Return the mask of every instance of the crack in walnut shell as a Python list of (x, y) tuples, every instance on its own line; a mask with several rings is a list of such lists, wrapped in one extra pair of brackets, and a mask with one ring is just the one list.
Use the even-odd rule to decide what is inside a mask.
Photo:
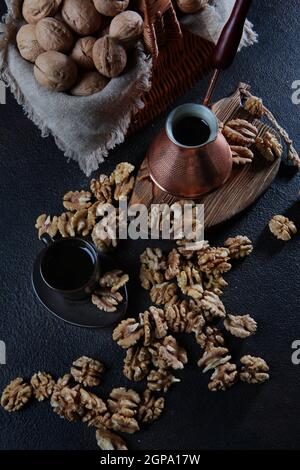
[(114, 388), (110, 394), (110, 398), (108, 400), (108, 405), (111, 412), (111, 426), (113, 430), (127, 433), (131, 434), (139, 431), (139, 426), (137, 421), (135, 417), (137, 413), (140, 402), (140, 398), (137, 392), (131, 389), (127, 390), (124, 388)]
[(44, 372), (39, 372), (33, 375), (30, 381), (30, 382), (33, 392), (34, 397), (39, 401), (42, 401), (49, 398), (52, 395), (55, 384), (55, 380), (53, 379), (51, 375)]
[(152, 370), (147, 377), (148, 385), (149, 390), (154, 391), (160, 391), (167, 392), (170, 387), (174, 383), (180, 382), (180, 379), (176, 378), (170, 371), (163, 369), (159, 369), (157, 370)]
[(17, 411), (24, 407), (27, 403), (31, 397), (32, 393), (32, 386), (24, 382), (22, 378), (18, 377), (9, 383), (4, 390), (1, 397), (1, 405), (6, 411), (11, 412)]
[(71, 374), (76, 382), (88, 387), (93, 387), (99, 385), (101, 381), (101, 375), (104, 369), (104, 365), (99, 361), (93, 359), (86, 356), (82, 356), (73, 362), (71, 370)]
[(240, 360), (242, 367), (240, 374), (240, 378), (241, 380), (250, 384), (256, 384), (266, 382), (269, 378), (269, 368), (265, 360), (259, 357), (249, 356), (251, 355), (244, 355)]
[(204, 367), (203, 373), (204, 373), (210, 370), (210, 369), (219, 367), (221, 365), (226, 363), (230, 361), (231, 357), (228, 353), (229, 352), (227, 348), (223, 347), (213, 347), (206, 350), (205, 351), (203, 355), (199, 360), (198, 363), (198, 367)]
[(119, 304), (123, 301), (123, 296), (118, 292), (111, 292), (111, 290), (107, 289), (97, 289), (93, 295), (92, 293), (92, 302), (98, 309), (103, 310), (106, 312), (111, 313), (116, 312)]
[(257, 328), (257, 324), (253, 318), (249, 315), (237, 316), (229, 314), (224, 322), (224, 326), (233, 336), (244, 339), (252, 335), (256, 332)]
[(136, 319), (132, 318), (127, 318), (129, 319), (124, 320), (114, 329), (113, 334), (113, 340), (117, 342), (118, 345), (125, 349), (135, 345), (144, 335), (144, 329)]
[(146, 389), (143, 394), (141, 403), (139, 407), (138, 414), (138, 420), (144, 423), (149, 423), (157, 420), (160, 416), (164, 409), (165, 403), (165, 399), (162, 397), (158, 397), (158, 398), (154, 396), (149, 389)]
[(149, 368), (151, 361), (151, 355), (147, 348), (143, 346), (135, 346), (128, 349), (126, 355), (124, 362), (124, 366), (123, 370), (124, 376), (130, 380), (137, 382), (143, 380), (149, 372)]
[(229, 388), (233, 386), (236, 381), (238, 377), (238, 373), (236, 367), (236, 365), (229, 362), (221, 365), (216, 368), (211, 377), (208, 387), (210, 391), (225, 391)]
[(285, 241), (289, 241), (293, 235), (297, 233), (297, 229), (293, 221), (290, 220), (286, 217), (282, 215), (276, 215), (270, 220), (269, 224), (269, 228), (272, 234), (278, 239)]
[(64, 195), (63, 200), (63, 204), (65, 208), (69, 211), (77, 211), (81, 209), (86, 209), (90, 207), (91, 205), (91, 193), (88, 191), (80, 190), (82, 191), (70, 191)]
[(51, 237), (55, 237), (57, 235), (58, 231), (58, 218), (59, 217), (55, 216), (51, 219), (51, 215), (47, 216), (46, 214), (42, 214), (37, 218), (36, 222), (35, 227), (38, 231), (38, 237), (41, 238), (41, 236), (45, 233), (49, 234)]
[(144, 346), (148, 346), (152, 343), (154, 339), (160, 339), (166, 336), (167, 334), (168, 327), (163, 310), (153, 306), (150, 306), (149, 310), (147, 310), (143, 313), (140, 314), (140, 323), (144, 329)]

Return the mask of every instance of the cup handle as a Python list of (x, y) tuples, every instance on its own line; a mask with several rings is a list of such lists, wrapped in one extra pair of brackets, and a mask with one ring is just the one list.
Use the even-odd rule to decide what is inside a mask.
[(54, 239), (47, 233), (43, 233), (40, 238), (41, 241), (47, 246), (48, 246), (54, 243)]

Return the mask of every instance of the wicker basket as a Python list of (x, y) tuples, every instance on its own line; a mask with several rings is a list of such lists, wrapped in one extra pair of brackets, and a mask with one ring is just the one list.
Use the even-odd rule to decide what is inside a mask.
[(190, 88), (210, 70), (209, 60), (214, 48), (213, 44), (181, 28), (174, 5), (171, 0), (137, 0), (137, 7), (144, 15), (144, 42), (153, 60), (152, 89), (142, 97), (145, 104), (144, 109), (137, 114), (132, 122), (129, 132), (132, 133), (142, 127), (168, 108), (176, 98), (183, 94)]

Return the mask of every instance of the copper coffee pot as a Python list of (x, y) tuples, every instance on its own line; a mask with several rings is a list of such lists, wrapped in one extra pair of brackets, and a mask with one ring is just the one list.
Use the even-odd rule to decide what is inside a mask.
[[(232, 64), (240, 43), (247, 14), (251, 4), (251, 0), (236, 0), (232, 13), (221, 34), (212, 59), (212, 64), (215, 70), (202, 106), (194, 103), (179, 106), (170, 113), (167, 119), (165, 128), (156, 137), (148, 150), (147, 157), (147, 162), (150, 176), (153, 182), (162, 190), (177, 197), (190, 198), (195, 198), (215, 189), (224, 183), (230, 177), (232, 166), (232, 155), (231, 150), (225, 138), (219, 131), (217, 118), (208, 106), (219, 76), (220, 70), (224, 70)], [(188, 118), (192, 123), (195, 119), (204, 123), (207, 129), (207, 134), (202, 134), (192, 142), (182, 137), (180, 127)], [(195, 134), (195, 129), (190, 129), (190, 132)]]

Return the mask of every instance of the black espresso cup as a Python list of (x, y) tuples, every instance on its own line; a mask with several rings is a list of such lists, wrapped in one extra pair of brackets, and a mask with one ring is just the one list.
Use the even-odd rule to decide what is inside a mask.
[(47, 245), (41, 258), (40, 267), (40, 274), (45, 284), (52, 290), (66, 298), (72, 300), (81, 300), (90, 295), (94, 290), (97, 284), (99, 277), (99, 264), (97, 251), (93, 245), (84, 239), (78, 238), (64, 238), (56, 240), (52, 239), (48, 234), (43, 234), (40, 239)]

